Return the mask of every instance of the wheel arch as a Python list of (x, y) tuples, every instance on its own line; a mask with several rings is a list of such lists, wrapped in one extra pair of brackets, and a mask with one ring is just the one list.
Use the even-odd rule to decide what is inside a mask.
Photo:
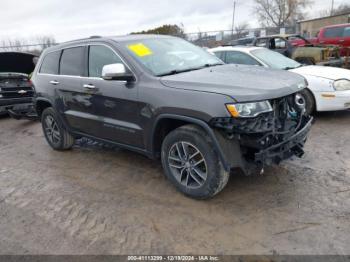
[(199, 119), (186, 116), (175, 115), (169, 114), (165, 114), (157, 117), (151, 133), (151, 152), (155, 158), (159, 157), (162, 143), (167, 134), (168, 134), (175, 129), (185, 125), (192, 124), (200, 127), (208, 134), (212, 141), (214, 145), (216, 152), (217, 152), (225, 170), (228, 171), (232, 168), (228, 161), (217, 138), (213, 129), (211, 129), (209, 125), (204, 121)]
[(42, 114), (45, 109), (49, 107), (53, 107), (53, 105), (50, 100), (43, 98), (39, 98), (41, 99), (36, 99), (35, 104), (35, 109), (39, 117), (40, 120)]
[(306, 87), (305, 90), (307, 92), (310, 94), (313, 100), (314, 104), (314, 112), (317, 112), (318, 110), (318, 102), (314, 93), (309, 87)]

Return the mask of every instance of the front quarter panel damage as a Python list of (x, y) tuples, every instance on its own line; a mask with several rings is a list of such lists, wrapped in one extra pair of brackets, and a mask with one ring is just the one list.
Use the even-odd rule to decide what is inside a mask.
[[(262, 114), (254, 118), (215, 118), (211, 120), (210, 125), (217, 130), (221, 137), (221, 144), (226, 143), (223, 147), (228, 156), (233, 168), (239, 167), (248, 173), (252, 166), (263, 169), (264, 165), (278, 164), (283, 160), (287, 159), (293, 156), (301, 157), (304, 153), (303, 148), (307, 138), (307, 135), (311, 127), (312, 118), (305, 113), (305, 108), (296, 102), (297, 95), (295, 94), (278, 99), (271, 100), (270, 102), (273, 107), (273, 112)], [(225, 147), (232, 147), (231, 151)]]

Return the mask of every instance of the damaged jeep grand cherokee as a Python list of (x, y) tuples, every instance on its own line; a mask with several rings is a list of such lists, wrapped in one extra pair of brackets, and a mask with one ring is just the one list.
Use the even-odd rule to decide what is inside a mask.
[(224, 188), (234, 170), (239, 169), (248, 174), (255, 170), (262, 172), (265, 165), (277, 164), (293, 156), (301, 157), (304, 153), (303, 148), (311, 126), (312, 118), (305, 113), (305, 102), (299, 92), (308, 85), (302, 77), (289, 72), (272, 70), (258, 67), (227, 65), (214, 56), (184, 40), (167, 36), (134, 35), (130, 36), (105, 38), (97, 37), (70, 42), (47, 49), (41, 56), (32, 78), (36, 91), (35, 108), (40, 117), (47, 142), (54, 150), (66, 150), (71, 148), (77, 138), (86, 137), (135, 151), (154, 159), (160, 158), (165, 174), (178, 190), (190, 197), (201, 199), (213, 197)]

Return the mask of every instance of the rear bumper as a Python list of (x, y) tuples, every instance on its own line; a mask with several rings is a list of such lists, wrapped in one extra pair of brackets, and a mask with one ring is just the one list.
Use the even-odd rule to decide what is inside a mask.
[(0, 113), (3, 112), (8, 112), (12, 118), (16, 119), (20, 119), (24, 118), (29, 119), (36, 119), (37, 117), (35, 111), (34, 113), (34, 108), (33, 99), (31, 98), (22, 98), (18, 99), (4, 99), (0, 100)]
[(255, 154), (255, 162), (262, 165), (279, 164), (280, 162), (293, 156), (301, 157), (305, 154), (303, 148), (307, 138), (308, 133), (311, 129), (313, 118), (310, 118), (303, 128), (296, 133), (292, 136), (284, 141), (278, 144), (274, 145)]
[(10, 109), (14, 106), (21, 104), (33, 104), (33, 98), (31, 97), (28, 97), (24, 98), (0, 98), (0, 110), (3, 109)]

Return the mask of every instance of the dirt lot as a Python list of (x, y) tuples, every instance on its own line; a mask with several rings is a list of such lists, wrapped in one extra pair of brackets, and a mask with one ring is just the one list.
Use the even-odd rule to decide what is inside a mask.
[(137, 154), (121, 150), (101, 147), (92, 143), (82, 143), (69, 152), (61, 153), (52, 151), (45, 142), (39, 122), (17, 121), (7, 118), (0, 118), (0, 254), (197, 254), (350, 254), (350, 112), (318, 114), (307, 148), (307, 154), (303, 160), (297, 159), (285, 163), (279, 167), (269, 168), (264, 176), (247, 177), (240, 175), (232, 176), (226, 190), (211, 201), (197, 201), (186, 198), (176, 191), (163, 176), (160, 164)]

